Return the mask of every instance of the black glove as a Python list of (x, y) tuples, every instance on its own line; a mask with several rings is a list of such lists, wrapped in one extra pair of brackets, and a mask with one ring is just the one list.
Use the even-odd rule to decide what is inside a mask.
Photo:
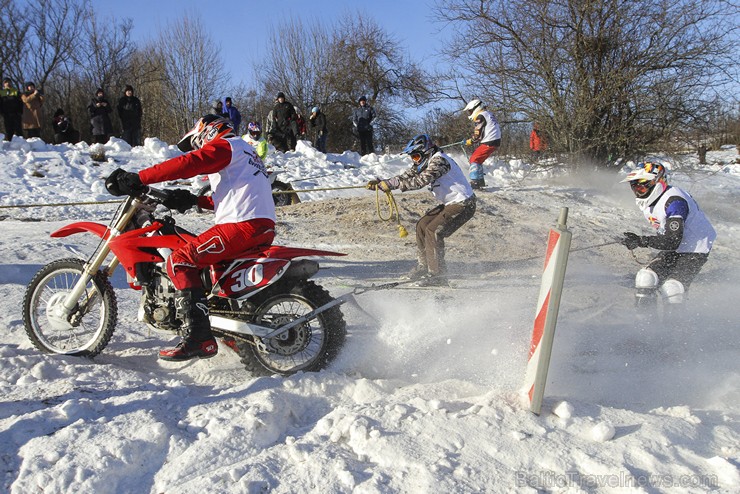
[(640, 236), (634, 233), (630, 232), (624, 232), (624, 236), (620, 243), (625, 246), (630, 250), (633, 250), (638, 247), (648, 247), (648, 237), (644, 236)]
[(140, 195), (146, 191), (147, 187), (143, 185), (137, 173), (127, 172), (120, 168), (118, 168), (106, 179), (105, 186), (109, 193), (115, 196), (122, 196), (127, 195), (132, 196), (136, 196)]
[(185, 212), (196, 205), (198, 201), (198, 197), (195, 195), (184, 189), (174, 189), (176, 190), (167, 191), (168, 198), (162, 201), (162, 204), (169, 209), (175, 209), (181, 213)]

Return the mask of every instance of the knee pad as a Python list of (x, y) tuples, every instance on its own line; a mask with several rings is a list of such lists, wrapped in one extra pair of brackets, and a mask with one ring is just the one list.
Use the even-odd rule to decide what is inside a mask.
[(678, 304), (683, 302), (685, 290), (684, 286), (680, 281), (673, 279), (667, 279), (661, 286), (659, 290), (660, 293), (669, 304)]
[(658, 288), (659, 279), (657, 274), (652, 270), (648, 268), (641, 268), (637, 273), (635, 279), (635, 287), (639, 290), (654, 290)]

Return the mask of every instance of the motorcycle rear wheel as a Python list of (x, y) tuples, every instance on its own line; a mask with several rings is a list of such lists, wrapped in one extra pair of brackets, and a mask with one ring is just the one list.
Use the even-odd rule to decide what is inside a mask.
[[(300, 371), (309, 372), (318, 371), (324, 368), (335, 358), (344, 342), (346, 335), (346, 324), (339, 306), (334, 306), (312, 319), (289, 330), (280, 336), (264, 341), (259, 344), (239, 344), (241, 360), (247, 370), (258, 375), (273, 374), (290, 375)], [(277, 328), (294, 320), (333, 300), (327, 291), (313, 282), (309, 281), (295, 287), (289, 292), (270, 297), (260, 304), (256, 311), (255, 323)]]
[[(300, 203), (300, 199), (297, 193), (283, 193), (281, 192), (293, 191), (292, 185), (278, 181), (272, 183), (271, 188), (273, 192), (273, 199), (275, 206), (279, 207), (291, 205)], [(206, 184), (198, 190), (196, 194), (198, 197), (203, 196), (211, 195), (212, 193), (210, 184)], [(195, 206), (198, 213), (204, 212), (200, 206)], [(280, 193), (275, 194), (276, 191)]]
[(274, 202), (277, 207), (292, 205), (300, 203), (300, 200), (297, 193), (286, 193), (293, 190), (293, 187), (289, 184), (278, 181), (274, 181), (272, 185), (273, 196)]
[(28, 286), (24, 297), (23, 308), (23, 316), (26, 333), (34, 346), (43, 352), (68, 355), (92, 357), (100, 353), (109, 342), (115, 328), (117, 317), (117, 302), (114, 291), (107, 277), (101, 273), (90, 279), (85, 291), (67, 320), (62, 320), (52, 315), (53, 309), (62, 303), (82, 275), (85, 263), (82, 259), (69, 259), (56, 260), (43, 267), (34, 277)]

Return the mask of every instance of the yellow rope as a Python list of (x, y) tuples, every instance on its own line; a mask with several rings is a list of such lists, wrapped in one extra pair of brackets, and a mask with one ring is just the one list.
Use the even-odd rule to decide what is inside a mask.
[(385, 192), (389, 213), (387, 217), (384, 217), (380, 205), (380, 195), (381, 189), (376, 187), (376, 211), (381, 221), (389, 221), (393, 219), (394, 213), (397, 223), (400, 237), (404, 238), (408, 236), (408, 232), (403, 226), (400, 221), (400, 217), (397, 204), (390, 190)]

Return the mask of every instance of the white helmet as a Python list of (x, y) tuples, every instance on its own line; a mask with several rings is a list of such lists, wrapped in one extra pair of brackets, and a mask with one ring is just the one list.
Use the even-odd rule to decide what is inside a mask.
[(482, 107), (482, 102), (478, 99), (474, 99), (469, 102), (463, 110), (468, 112), (468, 118), (472, 120), (473, 118), (473, 114), (475, 110)]
[(630, 172), (621, 182), (629, 182), (637, 203), (640, 208), (653, 204), (663, 193), (668, 188), (666, 177), (666, 168), (663, 164), (655, 162), (640, 162), (635, 169)]

